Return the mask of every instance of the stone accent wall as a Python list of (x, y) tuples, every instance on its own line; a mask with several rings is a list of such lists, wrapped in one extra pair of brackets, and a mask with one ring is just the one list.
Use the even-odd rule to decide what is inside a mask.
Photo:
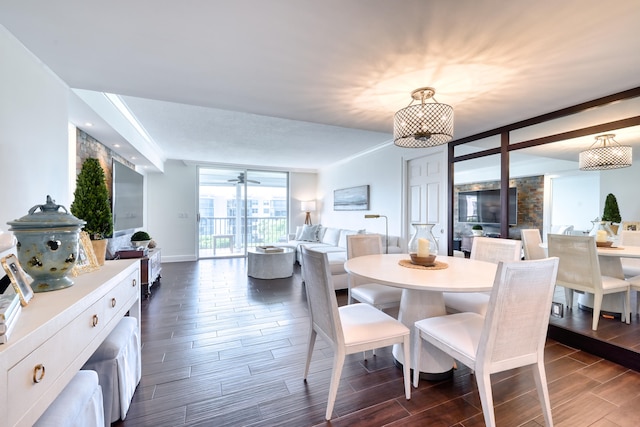
[(112, 178), (113, 175), (112, 170), (113, 159), (117, 160), (133, 169), (136, 166), (107, 147), (99, 141), (80, 129), (76, 127), (76, 177), (82, 168), (83, 161), (88, 158), (97, 158), (105, 173), (106, 183), (109, 193), (110, 199), (112, 199), (112, 191), (113, 187)]
[[(542, 230), (543, 224), (544, 186), (544, 175), (511, 179), (508, 186), (517, 188), (517, 225), (509, 228), (509, 238), (520, 239), (520, 229), (535, 228)], [(494, 189), (500, 188), (500, 181), (489, 181), (478, 183), (466, 184), (454, 186), (454, 229), (455, 237), (466, 235), (471, 235), (471, 227), (473, 224), (458, 222), (458, 192)], [(499, 226), (483, 226), (485, 233), (500, 233)]]

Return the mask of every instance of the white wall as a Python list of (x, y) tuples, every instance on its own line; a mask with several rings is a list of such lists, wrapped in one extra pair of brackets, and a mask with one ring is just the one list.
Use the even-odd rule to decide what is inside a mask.
[(70, 172), (75, 178), (75, 145), (71, 148), (68, 142), (68, 87), (10, 34), (5, 27), (0, 26), (0, 180), (0, 229), (8, 230), (6, 223), (26, 215), (31, 207), (45, 203), (47, 194), (51, 196), (55, 201), (69, 209), (72, 195)]
[(174, 160), (168, 160), (164, 166), (164, 173), (153, 173), (147, 174), (147, 200), (148, 204), (147, 215), (147, 230), (162, 250), (162, 256), (163, 262), (179, 261), (192, 261), (197, 259), (197, 224), (198, 202), (197, 187), (198, 183), (197, 166)]
[[(289, 233), (295, 232), (296, 226), (303, 225), (307, 214), (301, 210), (301, 202), (304, 201), (316, 200), (317, 174), (313, 173), (290, 172), (289, 177)], [(311, 220), (313, 224), (319, 223), (319, 211), (311, 212)], [(318, 211), (321, 207), (321, 205), (319, 201), (315, 204)]]
[[(318, 198), (321, 202), (321, 223), (326, 226), (330, 226), (353, 229), (365, 229), (369, 232), (385, 233), (385, 219), (364, 219), (365, 214), (378, 214), (387, 216), (389, 224), (389, 234), (402, 237), (405, 245), (409, 236), (405, 209), (406, 201), (405, 189), (406, 185), (404, 169), (408, 160), (439, 152), (443, 154), (443, 161), (446, 165), (446, 150), (442, 147), (423, 149), (402, 149), (391, 144), (378, 150), (322, 170), (318, 177)], [(370, 209), (366, 211), (333, 211), (333, 190), (361, 185), (370, 185)], [(443, 188), (447, 188), (447, 183), (443, 181)]]
[(640, 165), (637, 160), (631, 167), (600, 172), (600, 209), (598, 215), (602, 217), (606, 196), (610, 193), (614, 194), (619, 206), (621, 216), (623, 221), (640, 221), (640, 198), (638, 190), (638, 185), (640, 182)]

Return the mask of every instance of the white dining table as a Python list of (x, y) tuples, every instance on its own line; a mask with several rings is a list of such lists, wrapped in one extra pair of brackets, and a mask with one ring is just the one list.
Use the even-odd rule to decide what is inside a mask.
[[(345, 262), (345, 270), (350, 274), (378, 283), (403, 289), (398, 319), (410, 329), (413, 346), (414, 323), (422, 319), (446, 314), (443, 292), (479, 292), (492, 290), (497, 265), (489, 262), (449, 256), (438, 256), (437, 261), (444, 263), (448, 266), (442, 269), (424, 269), (412, 268), (400, 265), (398, 261), (410, 259), (408, 254), (384, 254), (355, 257)], [(412, 362), (412, 368), (418, 368), (423, 379), (438, 380), (452, 376), (454, 360), (445, 353), (423, 341), (422, 345), (421, 360)], [(404, 364), (403, 346), (395, 345), (393, 349), (393, 356), (399, 364)]]

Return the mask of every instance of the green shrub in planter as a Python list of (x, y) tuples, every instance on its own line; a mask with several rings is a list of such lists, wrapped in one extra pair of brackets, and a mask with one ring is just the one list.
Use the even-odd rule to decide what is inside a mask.
[(136, 231), (132, 236), (130, 240), (133, 241), (146, 241), (151, 240), (151, 237), (147, 232), (143, 231)]

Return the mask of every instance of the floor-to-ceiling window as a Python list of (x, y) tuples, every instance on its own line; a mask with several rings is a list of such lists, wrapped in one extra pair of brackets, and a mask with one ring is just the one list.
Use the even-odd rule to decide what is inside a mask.
[(245, 256), (247, 249), (277, 241), (287, 233), (288, 208), (288, 173), (282, 172), (199, 167), (199, 223), (198, 258), (241, 256)]

